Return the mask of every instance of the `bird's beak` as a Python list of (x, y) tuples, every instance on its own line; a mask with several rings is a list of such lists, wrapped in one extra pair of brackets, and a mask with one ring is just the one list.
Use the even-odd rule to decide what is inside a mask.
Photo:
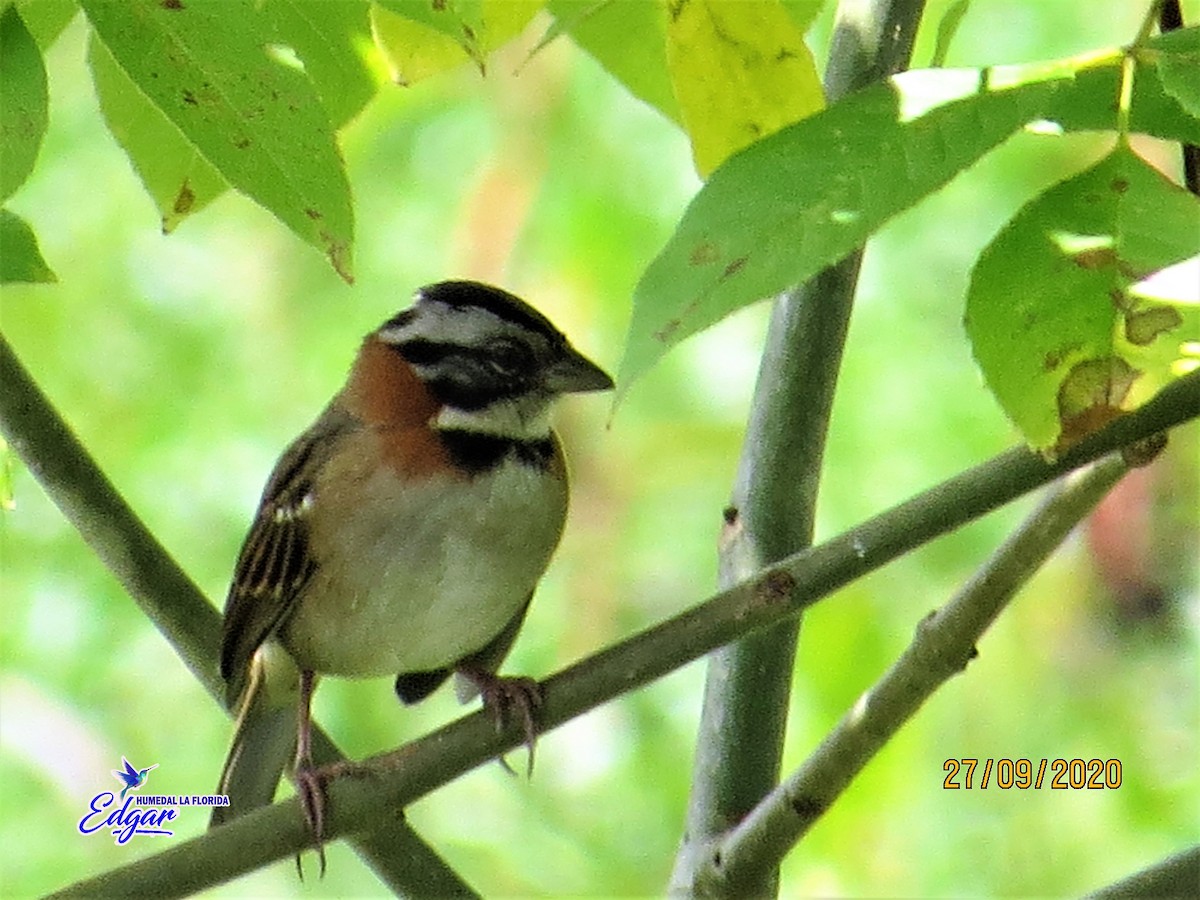
[(570, 347), (566, 347), (560, 359), (544, 370), (543, 376), (545, 387), (556, 393), (569, 393), (611, 390), (614, 386), (611, 377), (598, 366)]

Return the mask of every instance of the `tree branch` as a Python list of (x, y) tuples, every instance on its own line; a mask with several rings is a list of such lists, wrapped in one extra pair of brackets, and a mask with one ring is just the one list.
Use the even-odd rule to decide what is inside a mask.
[[(726, 589), (767, 565), (810, 545), (829, 416), (861, 261), (859, 250), (806, 284), (777, 298), (773, 310), (721, 546), (719, 586)], [(708, 663), (685, 830), (670, 882), (671, 893), (691, 893), (697, 864), (707, 857), (707, 850), (778, 782), (799, 626), (798, 618), (748, 636), (713, 653)], [(829, 102), (907, 67), (924, 0), (843, 0), (840, 4), (824, 87)], [(777, 892), (777, 872), (763, 872), (761, 882), (741, 884), (739, 892), (765, 896)]]
[[(217, 703), (223, 703), (224, 686), (216, 668), (220, 637), (220, 616), (115, 489), (28, 374), (6, 340), (0, 334), (0, 430), (51, 499), (146, 614)], [(378, 833), (366, 833), (351, 842), (384, 882), (405, 894), (430, 896), (476, 896), (473, 892), (408, 825), (392, 820)], [(319, 763), (331, 763), (345, 758), (323, 732), (315, 733), (314, 755)], [(174, 885), (168, 873), (152, 892), (161, 895), (165, 885)]]
[(1197, 896), (1200, 887), (1200, 844), (1180, 852), (1124, 879), (1088, 895), (1086, 900), (1188, 900)]
[[(705, 602), (579, 662), (546, 680), (537, 724), (543, 733), (616, 697), (648, 683), (738, 637), (793, 616), (825, 596), (907, 552), (1085, 464), (1200, 415), (1200, 369), (1179, 379), (1139, 410), (1118, 419), (1050, 463), (1022, 447), (1014, 449), (949, 480), (827, 542), (790, 557)], [(525, 733), (518, 722), (498, 732), (487, 715), (477, 711), (399, 749), (352, 768), (355, 776), (336, 779), (329, 785), (326, 833), (331, 839), (356, 832), (467, 771), (525, 743)], [(181, 890), (192, 891), (215, 884), (304, 849), (312, 839), (295, 798), (252, 813), (204, 836), (65, 889), (62, 896), (159, 893), (174, 878), (181, 878)]]
[(857, 701), (804, 764), (745, 817), (708, 856), (697, 878), (704, 894), (740, 894), (742, 885), (755, 885), (763, 872), (775, 870), (785, 856), (883, 746), (944, 682), (964, 669), (977, 652), (974, 645), (1016, 593), (1128, 469), (1121, 457), (1116, 455), (1066, 477), (984, 565), (976, 575), (947, 605), (922, 619), (911, 644), (880, 680)]

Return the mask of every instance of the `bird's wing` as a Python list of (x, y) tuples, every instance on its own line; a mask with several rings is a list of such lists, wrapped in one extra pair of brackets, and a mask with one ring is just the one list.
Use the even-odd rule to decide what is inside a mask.
[(224, 612), (220, 670), (227, 686), (227, 700), (232, 708), (240, 696), (251, 659), (257, 649), (276, 629), (292, 609), (299, 594), (318, 565), (310, 553), (308, 517), (313, 504), (315, 478), (342, 434), (359, 427), (358, 421), (331, 404), (319, 419), (286, 450), (272, 473), (259, 504), (255, 519), (239, 555)]

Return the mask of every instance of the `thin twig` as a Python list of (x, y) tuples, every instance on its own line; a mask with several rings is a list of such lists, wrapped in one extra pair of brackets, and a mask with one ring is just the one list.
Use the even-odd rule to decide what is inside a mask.
[(709, 856), (698, 880), (704, 894), (727, 894), (765, 870), (773, 870), (883, 746), (947, 679), (964, 670), (975, 654), (975, 644), (1016, 593), (1128, 469), (1119, 453), (1065, 478), (981, 568), (975, 576), (947, 605), (923, 618), (909, 647), (873, 687), (866, 691), (805, 762), (746, 817)]

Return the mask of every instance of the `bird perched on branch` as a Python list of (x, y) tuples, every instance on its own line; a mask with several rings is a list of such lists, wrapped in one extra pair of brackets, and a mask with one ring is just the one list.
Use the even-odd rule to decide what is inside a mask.
[(220, 665), (231, 709), (238, 703), (238, 722), (219, 788), (231, 805), (213, 809), (212, 826), (271, 802), (283, 770), (294, 756), (298, 788), (318, 847), (323, 831), (324, 793), (311, 759), (309, 712), (316, 676), (368, 677), (394, 674), (397, 696), (409, 705), (423, 699), (456, 672), (464, 700), (477, 692), (499, 722), (515, 711), (522, 718), (532, 753), (534, 712), (541, 696), (535, 681), (494, 674), (517, 636), (534, 590), (559, 540), (567, 511), (568, 485), (562, 450), (548, 418), (554, 400), (562, 394), (612, 389), (610, 376), (575, 350), (547, 318), (510, 293), (483, 284), (455, 280), (421, 288), (412, 305), (366, 336), (344, 386), (315, 421), (283, 454), (268, 480), (253, 524), (239, 556), (225, 607)]

